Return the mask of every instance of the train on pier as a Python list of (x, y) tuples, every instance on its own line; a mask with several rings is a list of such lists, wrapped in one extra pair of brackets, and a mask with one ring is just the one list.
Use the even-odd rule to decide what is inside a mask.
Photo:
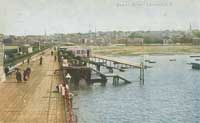
[(63, 47), (59, 47), (59, 51), (71, 53), (71, 55), (75, 56), (76, 57), (89, 58), (91, 55), (91, 50), (89, 48), (85, 48), (77, 46), (61, 46)]

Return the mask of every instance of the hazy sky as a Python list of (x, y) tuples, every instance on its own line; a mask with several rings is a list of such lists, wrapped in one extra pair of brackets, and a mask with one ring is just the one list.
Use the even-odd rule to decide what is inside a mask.
[(44, 34), (45, 30), (46, 30), (48, 34), (57, 33), (85, 32), (88, 32), (90, 28), (93, 32), (95, 30), (95, 26), (97, 31), (122, 30), (126, 31), (143, 30), (164, 30), (166, 29), (185, 30), (189, 28), (189, 24), (191, 23), (193, 27), (198, 28), (200, 27), (200, 0), (0, 0), (0, 33), (21, 35), (26, 34)]

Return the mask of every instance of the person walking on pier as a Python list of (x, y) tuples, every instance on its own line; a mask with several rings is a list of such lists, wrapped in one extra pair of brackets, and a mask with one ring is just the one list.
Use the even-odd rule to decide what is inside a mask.
[(43, 59), (41, 55), (40, 60), (40, 65), (42, 65), (42, 64)]
[(30, 77), (31, 72), (31, 68), (29, 67), (26, 68), (27, 76), (28, 80)]
[(54, 59), (54, 61), (57, 61), (57, 56), (55, 54)]
[(30, 62), (30, 58), (27, 59), (27, 64), (31, 63)]
[(9, 67), (5, 67), (4, 71), (7, 78), (9, 71)]
[(17, 82), (22, 82), (22, 76), (20, 70), (19, 72), (19, 68), (18, 70), (17, 68), (16, 77)]
[(23, 75), (23, 80), (26, 81), (27, 81), (27, 72), (28, 71), (24, 70)]

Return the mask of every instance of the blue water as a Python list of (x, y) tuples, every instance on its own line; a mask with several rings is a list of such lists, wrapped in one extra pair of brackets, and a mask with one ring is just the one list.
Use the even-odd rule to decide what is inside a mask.
[[(138, 80), (139, 74), (139, 70), (135, 69), (131, 70), (121, 73), (121, 75), (134, 82), (131, 84), (117, 86), (113, 86), (111, 79), (107, 84), (105, 88), (99, 85), (95, 85), (88, 89), (84, 90), (80, 90), (78, 96), (76, 96), (74, 102), (75, 102), (74, 107), (79, 109), (75, 111), (78, 115), (79, 123), (199, 123), (200, 121), (200, 71), (191, 69), (191, 65), (186, 64), (191, 61), (189, 55), (177, 55), (175, 56), (148, 56), (148, 59), (154, 60), (158, 63), (152, 64), (146, 64), (154, 67), (149, 69), (145, 70), (145, 82), (144, 86), (140, 86)], [(127, 57), (120, 57), (120, 59), (129, 60), (129, 61), (138, 62), (140, 61), (140, 57), (131, 56)], [(176, 56), (176, 61), (169, 61), (170, 58), (175, 58)], [(121, 72), (115, 71), (119, 73)]]

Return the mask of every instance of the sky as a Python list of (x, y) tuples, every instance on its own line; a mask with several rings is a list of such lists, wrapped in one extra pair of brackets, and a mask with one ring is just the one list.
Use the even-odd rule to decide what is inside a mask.
[(193, 28), (200, 28), (200, 0), (0, 0), (0, 33), (6, 34), (23, 35), (40, 35), (45, 33), (49, 34), (58, 33), (72, 33), (94, 31), (114, 31), (112, 30), (130, 31), (145, 30), (143, 31), (160, 30), (188, 30), (190, 23)]

